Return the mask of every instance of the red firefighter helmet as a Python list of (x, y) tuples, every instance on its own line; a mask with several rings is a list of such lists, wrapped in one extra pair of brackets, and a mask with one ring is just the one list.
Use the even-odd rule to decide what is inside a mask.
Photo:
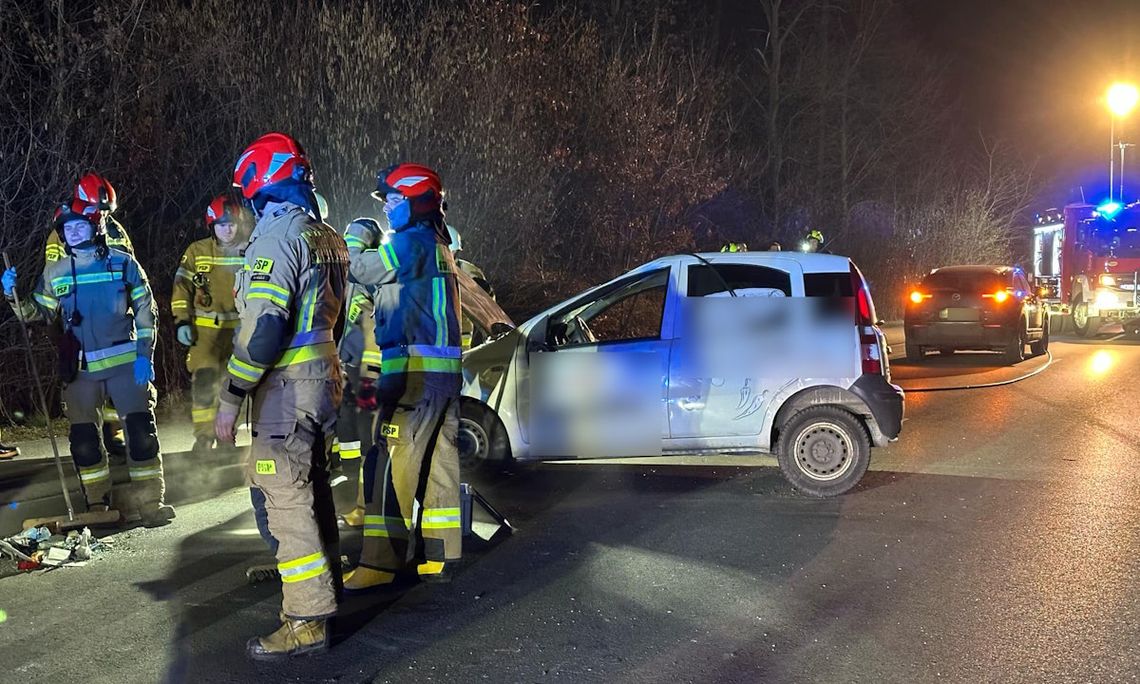
[(380, 171), (377, 176), (377, 190), (372, 193), (373, 197), (383, 202), (389, 193), (400, 193), (411, 201), (411, 212), (414, 217), (442, 211), (443, 192), (442, 181), (436, 172), (423, 165), (411, 163), (400, 163)]
[(212, 231), (214, 224), (220, 222), (226, 222), (238, 224), (243, 222), (245, 208), (237, 192), (225, 193), (214, 198), (207, 208), (205, 216), (205, 226), (208, 231)]
[(90, 172), (80, 178), (74, 189), (74, 201), (94, 206), (96, 211), (114, 212), (117, 208), (117, 195), (113, 186), (107, 179), (96, 173)]
[(249, 145), (239, 158), (234, 169), (233, 182), (246, 199), (252, 199), (266, 188), (285, 181), (312, 182), (311, 164), (300, 144), (291, 137), (283, 133), (271, 132), (262, 136)]

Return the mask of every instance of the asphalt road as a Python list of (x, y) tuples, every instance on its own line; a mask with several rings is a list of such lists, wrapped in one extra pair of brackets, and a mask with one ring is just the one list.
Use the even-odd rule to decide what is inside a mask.
[[(833, 500), (810, 500), (791, 491), (768, 459), (720, 459), (715, 466), (659, 463), (546, 465), (480, 486), (518, 528), (512, 537), (470, 548), (467, 563), (451, 585), (395, 590), (344, 602), (335, 648), (327, 655), (270, 666), (245, 660), (246, 638), (274, 628), (278, 606), (276, 585), (246, 586), (243, 568), (265, 557), (242, 491), (179, 508), (178, 521), (168, 528), (120, 533), (114, 552), (85, 567), (0, 579), (2, 681), (177, 682), (243, 681), (414, 682), (672, 681), (759, 682), (1099, 682), (1135, 680), (1139, 664), (1140, 516), (1136, 414), (1140, 345), (1072, 341), (1053, 343), (1054, 361), (1044, 372), (1017, 384), (981, 390), (911, 393), (901, 441), (875, 453), (871, 472), (853, 493)], [(1015, 377), (1045, 361), (1028, 361), (1013, 369), (995, 367), (992, 358), (965, 354), (915, 369), (895, 361), (895, 377), (905, 386)], [(345, 545), (351, 556), (358, 539), (346, 532)]]

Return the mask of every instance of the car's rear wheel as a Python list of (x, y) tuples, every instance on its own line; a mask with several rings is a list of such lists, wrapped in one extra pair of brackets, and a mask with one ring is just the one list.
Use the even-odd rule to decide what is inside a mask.
[(871, 445), (867, 429), (855, 415), (840, 407), (823, 405), (809, 407), (794, 414), (780, 430), (776, 448), (776, 454), (782, 473), (797, 490), (815, 497), (830, 497), (845, 493), (858, 483), (869, 466)]
[(457, 440), (461, 472), (479, 475), (495, 474), (509, 469), (513, 462), (508, 438), (504, 427), (494, 412), (476, 401), (461, 400), (459, 425)]
[(1073, 302), (1071, 309), (1071, 317), (1075, 331), (1082, 337), (1093, 337), (1098, 333), (1101, 326), (1101, 317), (1095, 316), (1090, 316), (1088, 310), (1088, 303), (1083, 300), (1083, 297), (1079, 296)]
[(1031, 343), (1030, 347), (1032, 355), (1039, 356), (1047, 353), (1049, 345), (1050, 333), (1050, 323), (1048, 319), (1046, 319), (1043, 324), (1042, 337), (1037, 341)]
[(1010, 363), (1017, 363), (1025, 359), (1025, 354), (1026, 336), (1023, 328), (1019, 327), (1006, 347), (1004, 354), (1006, 360)]
[(925, 354), (923, 349), (921, 346), (907, 342), (905, 345), (906, 358), (909, 363), (920, 363), (924, 358)]

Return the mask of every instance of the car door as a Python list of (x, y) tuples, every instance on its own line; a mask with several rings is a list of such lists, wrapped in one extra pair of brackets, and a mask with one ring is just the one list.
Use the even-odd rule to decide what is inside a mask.
[(780, 317), (786, 316), (797, 297), (802, 297), (802, 271), (793, 259), (770, 257), (762, 263), (692, 262), (685, 266), (685, 296), (678, 310), (670, 369), (669, 401), (670, 449), (681, 450), (739, 446), (755, 447), (766, 414), (777, 391), (789, 382), (777, 372), (764, 372), (761, 368), (773, 369), (780, 354), (780, 336), (787, 327)]
[(666, 392), (672, 323), (672, 301), (676, 299), (677, 287), (672, 268), (666, 266), (626, 277), (550, 316), (545, 327), (545, 342), (540, 346), (530, 345), (527, 374), (520, 389), (520, 414), (528, 416), (525, 438), (537, 458), (650, 456), (661, 453), (663, 440), (668, 436)]
[(1021, 271), (1017, 270), (1013, 274), (1013, 286), (1016, 293), (1020, 293), (1024, 300), (1026, 326), (1032, 337), (1036, 337), (1035, 333), (1041, 332), (1044, 324), (1043, 319), (1044, 312), (1037, 293), (1029, 284), (1027, 279)]

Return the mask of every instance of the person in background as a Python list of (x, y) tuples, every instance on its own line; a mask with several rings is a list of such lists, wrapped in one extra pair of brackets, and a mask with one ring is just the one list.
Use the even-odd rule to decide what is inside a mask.
[(241, 253), (248, 241), (253, 218), (241, 201), (240, 195), (231, 192), (217, 197), (207, 207), (204, 224), (210, 236), (190, 243), (175, 274), (171, 308), (175, 323), (177, 341), (188, 349), (186, 364), (191, 376), (192, 419), (195, 439), (194, 452), (201, 454), (215, 445), (214, 419), (216, 415), (219, 385), (233, 348), (233, 337), (239, 320), (234, 298), (235, 276), (245, 262)]

